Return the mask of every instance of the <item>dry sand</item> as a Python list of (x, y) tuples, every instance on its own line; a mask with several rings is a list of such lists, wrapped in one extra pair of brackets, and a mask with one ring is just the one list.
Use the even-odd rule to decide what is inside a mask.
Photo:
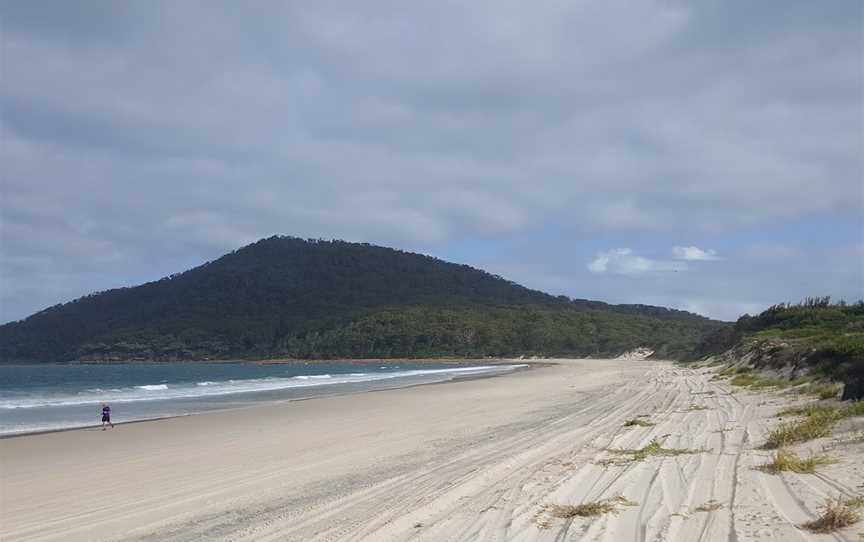
[[(836, 462), (815, 474), (770, 475), (754, 469), (771, 455), (758, 449), (777, 409), (794, 399), (776, 394), (730, 393), (726, 383), (710, 380), (711, 373), (652, 361), (561, 360), (560, 364), (496, 378), (287, 403), (123, 426), (108, 431), (82, 430), (0, 440), (0, 538), (5, 542), (40, 540), (299, 540), (553, 541), (558, 540), (644, 541), (859, 540), (860, 523), (835, 535), (813, 535), (796, 526), (815, 517), (825, 495), (861, 495), (864, 488), (864, 446), (860, 438), (823, 440), (810, 446), (830, 445)], [(580, 503), (620, 495), (638, 504), (595, 518), (560, 519), (551, 515), (546, 505)], [(664, 434), (666, 447), (704, 449), (696, 453), (629, 462), (609, 449), (635, 449)], [(624, 421), (641, 415), (657, 425), (624, 428)], [(719, 503), (713, 511), (697, 511), (705, 503)]]

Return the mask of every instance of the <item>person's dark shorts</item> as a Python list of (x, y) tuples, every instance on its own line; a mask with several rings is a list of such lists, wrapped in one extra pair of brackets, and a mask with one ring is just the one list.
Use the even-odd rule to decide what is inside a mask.
[(110, 416), (108, 415), (103, 415), (102, 418), (102, 422), (109, 422), (110, 424)]

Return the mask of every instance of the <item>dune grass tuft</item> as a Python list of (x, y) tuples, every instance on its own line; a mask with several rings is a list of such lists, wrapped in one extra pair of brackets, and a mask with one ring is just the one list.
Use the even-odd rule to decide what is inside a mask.
[(829, 533), (849, 526), (859, 521), (861, 516), (857, 509), (864, 506), (864, 498), (844, 499), (840, 497), (828, 498), (822, 508), (822, 514), (815, 520), (804, 524), (802, 527), (814, 533)]
[(842, 406), (824, 405), (817, 404), (783, 410), (777, 415), (797, 415), (806, 416), (802, 420), (781, 424), (769, 433), (767, 440), (763, 447), (767, 449), (774, 449), (797, 443), (803, 442), (830, 435), (835, 424), (840, 420), (845, 418), (864, 415), (864, 401), (857, 401)]
[(728, 367), (718, 372), (716, 376), (727, 377), (749, 373), (753, 371), (753, 368), (749, 367)]
[(847, 404), (843, 411), (843, 417), (864, 416), (864, 400), (859, 400)]
[(655, 425), (654, 423), (649, 421), (638, 418), (634, 418), (626, 421), (623, 425), (625, 427), (639, 426), (644, 427), (650, 427)]
[(833, 461), (826, 455), (815, 455), (811, 454), (808, 458), (802, 458), (792, 451), (785, 448), (780, 448), (774, 455), (771, 462), (755, 468), (771, 474), (778, 474), (782, 472), (809, 473), (814, 473), (817, 466), (829, 464)]
[(770, 432), (763, 447), (766, 449), (775, 449), (794, 444), (808, 441), (830, 435), (832, 428), (836, 422), (835, 418), (829, 415), (812, 415), (800, 421), (781, 424)]
[(809, 383), (813, 377), (802, 377), (790, 380), (781, 378), (774, 378), (765, 376), (752, 372), (748, 372), (743, 374), (739, 374), (733, 377), (730, 383), (735, 386), (746, 387), (753, 389), (776, 388), (785, 388)]
[(780, 411), (776, 414), (777, 417), (796, 416), (804, 416), (808, 417), (814, 414), (818, 415), (831, 414), (835, 413), (837, 410), (837, 406), (820, 403), (813, 403), (802, 406), (786, 408)]
[(620, 495), (611, 498), (588, 502), (577, 505), (551, 505), (546, 508), (553, 517), (565, 519), (570, 519), (576, 517), (589, 517), (602, 515), (608, 513), (617, 513), (622, 506), (637, 506), (638, 503), (633, 502)]
[(639, 449), (614, 449), (608, 450), (614, 453), (625, 454), (631, 455), (631, 461), (642, 461), (650, 457), (657, 456), (675, 456), (679, 455), (701, 453), (705, 451), (704, 449), (693, 449), (663, 448), (666, 436), (653, 438), (646, 446)]
[(815, 395), (824, 400), (836, 398), (842, 388), (838, 384), (824, 383), (812, 383), (803, 389), (804, 393)]
[(709, 501), (700, 506), (694, 509), (698, 512), (710, 512), (715, 511), (723, 507), (723, 504), (719, 502), (713, 500), (709, 500)]

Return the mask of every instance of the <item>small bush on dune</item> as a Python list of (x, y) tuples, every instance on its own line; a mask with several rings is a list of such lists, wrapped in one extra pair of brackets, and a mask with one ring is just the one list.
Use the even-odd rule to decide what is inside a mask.
[(822, 514), (815, 520), (804, 524), (802, 527), (815, 533), (829, 533), (849, 526), (859, 521), (861, 517), (857, 509), (864, 505), (864, 499), (860, 498), (845, 500), (840, 497), (826, 499), (826, 503), (822, 506)]

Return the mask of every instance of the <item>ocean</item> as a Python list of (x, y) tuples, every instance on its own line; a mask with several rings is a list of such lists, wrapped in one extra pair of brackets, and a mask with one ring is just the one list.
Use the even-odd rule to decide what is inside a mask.
[(464, 366), (451, 364), (383, 362), (377, 365), (350, 363), (314, 363), (270, 364), (248, 363), (211, 363), (56, 365), (52, 364), (0, 366), (0, 436), (100, 425), (102, 402), (111, 405), (114, 424), (250, 406), (264, 402), (293, 400), (318, 396), (360, 392), (442, 382), (458, 378), (490, 376), (511, 372), (526, 365), (506, 364)]

